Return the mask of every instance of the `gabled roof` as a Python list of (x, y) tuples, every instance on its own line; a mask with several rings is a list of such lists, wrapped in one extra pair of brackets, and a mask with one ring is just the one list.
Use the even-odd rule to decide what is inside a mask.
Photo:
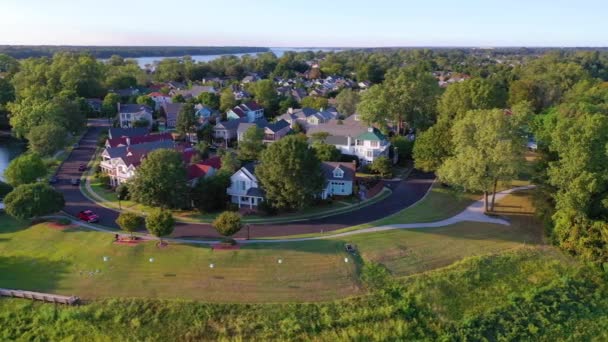
[(113, 139), (123, 137), (131, 137), (144, 135), (148, 134), (148, 128), (110, 128), (108, 131), (108, 135), (110, 139)]
[(169, 115), (177, 115), (180, 111), (184, 105), (183, 103), (163, 103), (162, 107), (166, 114)]
[[(336, 180), (341, 181), (354, 181), (356, 172), (354, 163), (340, 162), (322, 162), (321, 165), (324, 176), (328, 181)], [(343, 177), (341, 178), (334, 177), (334, 169), (340, 169), (343, 173)]]
[(149, 106), (140, 104), (119, 104), (119, 112), (122, 113), (138, 113), (144, 111), (149, 113), (152, 114), (153, 110)]
[(191, 180), (203, 177), (209, 173), (211, 171), (212, 167), (208, 165), (198, 163), (196, 164), (192, 164), (187, 167), (187, 176), (188, 180)]
[(250, 111), (255, 111), (263, 109), (257, 102), (253, 101), (250, 101), (244, 104)]
[(137, 136), (129, 138), (129, 144), (131, 145), (135, 145), (145, 143), (158, 141), (173, 140), (171, 133), (167, 132), (163, 133), (155, 134), (150, 134), (142, 136)]
[(110, 158), (117, 158), (125, 156), (129, 153), (134, 154), (134, 153), (141, 154), (146, 154), (154, 150), (165, 148), (172, 149), (176, 146), (173, 141), (157, 141), (153, 142), (144, 143), (130, 146), (122, 146), (111, 148), (106, 148), (105, 151)]
[(198, 163), (198, 164), (207, 165), (212, 167), (216, 169), (220, 169), (221, 167), (221, 158), (217, 156), (214, 157), (210, 158), (209, 158)]
[(254, 125), (260, 128), (263, 128), (269, 125), (265, 118), (261, 118), (251, 123), (244, 121), (246, 122), (239, 122), (238, 128), (237, 129), (237, 133), (241, 134)]
[(281, 120), (274, 123), (267, 125), (265, 128), (275, 133), (287, 127), (291, 127), (290, 126), (289, 122), (285, 121), (286, 120)]

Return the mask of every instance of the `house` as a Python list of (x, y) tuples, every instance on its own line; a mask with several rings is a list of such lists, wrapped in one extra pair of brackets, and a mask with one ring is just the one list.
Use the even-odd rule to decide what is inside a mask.
[(96, 113), (100, 113), (102, 110), (103, 101), (101, 99), (93, 98), (88, 98), (85, 100), (89, 106), (91, 111)]
[(219, 92), (212, 86), (204, 86), (196, 85), (188, 89), (172, 90), (171, 93), (173, 95), (182, 95), (186, 100), (190, 98), (197, 98), (203, 93), (209, 93), (216, 94)]
[(140, 136), (148, 134), (149, 130), (146, 128), (109, 128), (108, 133), (108, 138), (111, 139), (119, 138), (124, 137), (131, 137)]
[(260, 77), (256, 74), (252, 74), (243, 78), (243, 79), (241, 82), (242, 85), (246, 84), (256, 82), (260, 80)]
[(214, 139), (219, 140), (226, 142), (237, 138), (237, 132), (239, 124), (243, 123), (248, 121), (244, 118), (243, 119), (222, 121), (217, 123), (216, 124), (213, 129), (213, 133)]
[(318, 132), (324, 132), (329, 134), (325, 142), (334, 146), (340, 150), (343, 154), (353, 155), (358, 157), (362, 164), (367, 164), (372, 162), (377, 158), (381, 156), (388, 156), (390, 148), (390, 142), (377, 128), (366, 126), (353, 115), (342, 121), (332, 120), (326, 123), (308, 127), (307, 134), (309, 137)]
[(199, 104), (195, 105), (195, 114), (200, 125), (201, 124), (202, 125), (206, 123), (211, 119), (216, 116), (216, 111), (210, 107), (202, 104)]
[(233, 92), (233, 96), (234, 94), (236, 100), (242, 100), (247, 99), (252, 97), (252, 96), (249, 92), (241, 90), (236, 90), (234, 91)]
[(155, 103), (155, 110), (160, 110), (161, 106), (168, 103), (172, 103), (172, 99), (170, 95), (166, 95), (159, 92), (153, 92), (148, 94), (148, 95)]
[(221, 168), (221, 161), (220, 157), (213, 157), (194, 164), (187, 165), (187, 175), (188, 183), (192, 186), (196, 185), (197, 181), (201, 178), (209, 177), (215, 175), (217, 171)]
[(290, 123), (284, 120), (280, 120), (264, 127), (264, 134), (263, 143), (271, 143), (275, 142), (279, 140), (292, 131)]
[(172, 90), (180, 90), (186, 88), (186, 85), (183, 83), (175, 81), (172, 81), (167, 83), (167, 87)]
[(307, 107), (303, 107), (305, 108), (297, 109), (289, 108), (286, 113), (278, 117), (278, 119), (287, 121), (293, 126), (296, 122), (305, 128), (312, 125), (317, 125), (331, 121), (339, 118), (340, 114), (335, 108), (331, 107), (326, 110), (317, 110)]
[(132, 136), (123, 136), (116, 138), (111, 139), (109, 138), (106, 140), (105, 147), (108, 148), (123, 146), (127, 146), (159, 141), (171, 141), (174, 139), (170, 133), (161, 133), (159, 134), (151, 134)]
[(123, 89), (111, 90), (110, 92), (116, 93), (118, 95), (122, 98), (128, 98), (132, 97), (137, 96), (140, 94), (139, 90), (135, 88), (127, 88)]
[(338, 119), (339, 115), (339, 113), (335, 108), (331, 107), (326, 110), (321, 110), (308, 117), (307, 118), (306, 120), (308, 125), (318, 125), (320, 124), (329, 122), (331, 120)]
[(264, 117), (264, 110), (257, 102), (253, 101), (249, 101), (249, 102), (239, 105), (235, 107), (227, 112), (227, 118), (230, 120), (236, 120), (245, 118), (249, 123)]
[(326, 182), (325, 187), (322, 193), (321, 198), (325, 199), (334, 195), (341, 196), (349, 196), (353, 194), (353, 184), (355, 180), (356, 167), (355, 163), (335, 162), (322, 162), (321, 166)]
[(245, 121), (239, 122), (238, 126), (237, 127), (237, 141), (241, 141), (243, 137), (243, 135), (250, 127), (255, 126), (256, 126), (263, 129), (269, 124), (265, 118), (263, 118), (250, 123)]
[(231, 176), (231, 184), (227, 191), (227, 193), (230, 197), (232, 203), (238, 204), (239, 208), (243, 206), (249, 207), (251, 209), (258, 206), (258, 204), (264, 200), (265, 195), (264, 191), (260, 188), (259, 183), (255, 175), (255, 168), (257, 164), (253, 162), (246, 164)]
[(368, 89), (371, 85), (372, 84), (368, 81), (362, 81), (357, 84), (360, 89)]
[(301, 102), (303, 98), (304, 98), (308, 95), (306, 91), (307, 90), (305, 90), (301, 88), (296, 88), (291, 91), (291, 95), (296, 101)]
[(146, 105), (134, 104), (122, 104), (118, 103), (118, 114), (120, 126), (124, 128), (133, 127), (135, 126), (135, 122), (140, 122), (147, 121), (147, 127), (151, 127), (153, 120), (153, 109)]
[(183, 103), (166, 103), (161, 107), (165, 117), (166, 123), (165, 122), (166, 128), (175, 128), (177, 120), (179, 113), (184, 105)]

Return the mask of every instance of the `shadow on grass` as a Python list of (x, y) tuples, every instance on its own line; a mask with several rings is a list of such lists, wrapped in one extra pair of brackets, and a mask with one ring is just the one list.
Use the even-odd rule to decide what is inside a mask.
[(0, 287), (4, 288), (26, 290), (46, 292), (52, 292), (56, 287), (59, 280), (61, 280), (68, 271), (70, 263), (66, 261), (55, 261), (44, 258), (32, 258), (24, 256), (0, 256)]

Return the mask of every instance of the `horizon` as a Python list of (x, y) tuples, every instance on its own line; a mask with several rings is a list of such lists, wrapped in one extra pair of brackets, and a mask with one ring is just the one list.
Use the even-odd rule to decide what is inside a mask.
[(0, 45), (101, 46), (243, 46), (284, 48), (303, 47), (364, 48), (465, 47), (469, 48), (492, 47), (608, 47), (608, 38), (603, 33), (608, 31), (608, 25), (602, 16), (608, 5), (598, 0), (582, 0), (574, 4), (564, 0), (553, 1), (545, 0), (530, 2), (515, 0), (508, 4), (490, 3), (479, 0), (467, 0), (457, 3), (444, 0), (437, 0), (432, 3), (398, 3), (386, 0), (377, 1), (372, 5), (362, 0), (326, 2), (318, 0), (301, 3), (286, 4), (277, 0), (267, 0), (252, 6), (247, 0), (234, 0), (229, 4), (205, 1), (183, 0), (179, 6), (168, 6), (159, 1), (151, 0), (143, 4), (113, 0), (107, 0), (103, 7), (96, 7), (93, 11), (73, 0), (59, 0), (51, 2), (36, 0), (7, 0), (3, 7), (3, 19), (0, 23)]

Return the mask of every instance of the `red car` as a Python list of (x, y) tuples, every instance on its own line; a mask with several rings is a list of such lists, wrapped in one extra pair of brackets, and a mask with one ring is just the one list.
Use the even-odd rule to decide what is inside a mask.
[(99, 221), (99, 216), (90, 210), (84, 210), (86, 211), (81, 211), (78, 213), (78, 217), (79, 219), (90, 223), (94, 223)]
[(85, 171), (87, 168), (86, 164), (80, 164), (78, 170), (79, 171)]

